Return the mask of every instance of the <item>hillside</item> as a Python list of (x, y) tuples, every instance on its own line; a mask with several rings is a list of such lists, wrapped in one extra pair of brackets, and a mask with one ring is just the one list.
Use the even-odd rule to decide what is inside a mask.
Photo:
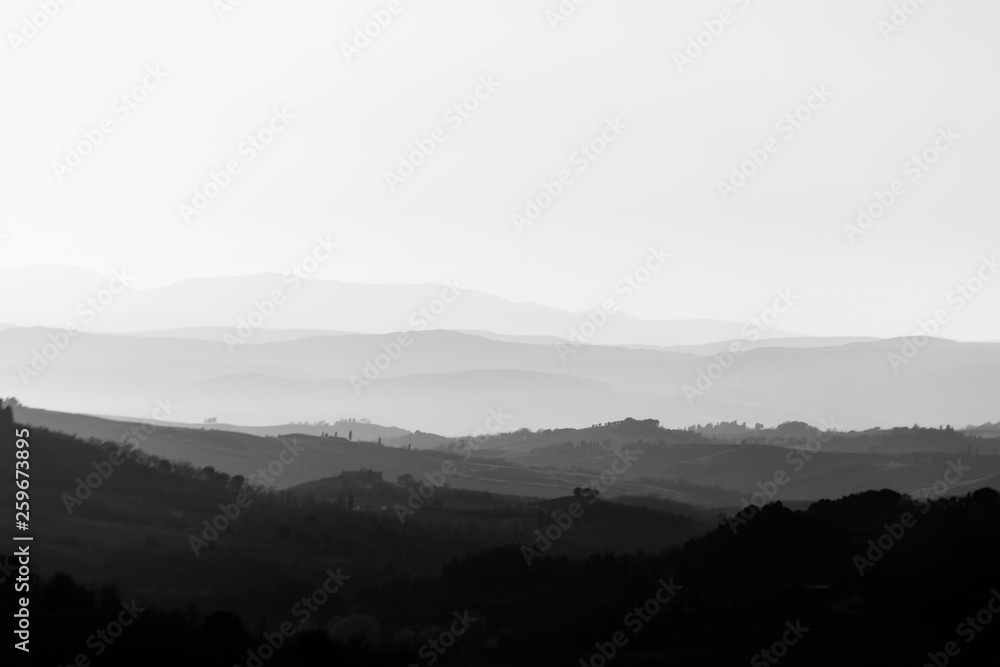
[[(616, 477), (604, 496), (651, 495), (690, 505), (723, 508), (737, 504), (783, 471), (789, 478), (775, 494), (779, 500), (812, 500), (883, 488), (911, 494), (934, 484), (955, 460), (969, 468), (951, 494), (1000, 485), (1000, 458), (983, 445), (974, 454), (969, 449), (982, 441), (974, 439), (956, 446), (904, 452), (837, 451), (838, 442), (853, 443), (851, 434), (824, 434), (817, 440), (782, 441), (782, 446), (719, 445), (694, 432), (662, 429), (652, 420), (629, 420), (577, 430), (520, 431), (477, 439), (454, 439), (432, 450), (299, 434), (288, 434), (303, 452), (274, 479), (275, 488), (284, 489), (361, 469), (378, 469), (389, 482), (407, 474), (420, 479), (450, 461), (457, 469), (447, 482), (455, 489), (551, 499), (568, 496), (574, 487), (586, 485), (614, 464), (616, 451), (623, 448), (638, 455), (638, 463)], [(181, 427), (152, 422), (145, 433), (141, 422), (126, 422), (19, 407), (14, 408), (18, 421), (87, 438), (130, 443), (148, 454), (246, 476), (269, 464), (281, 449), (283, 438), (258, 436), (243, 432)], [(921, 437), (944, 436), (951, 439), (962, 437), (957, 432), (917, 431)]]
[[(445, 557), (529, 538), (554, 507), (533, 499), (441, 489), (444, 509), (424, 509), (402, 522), (393, 510), (351, 511), (324, 500), (321, 481), (283, 494), (272, 491), (260, 477), (230, 475), (209, 467), (169, 461), (139, 449), (80, 439), (30, 426), (32, 489), (31, 533), (39, 547), (33, 565), (35, 573), (64, 572), (83, 582), (111, 581), (130, 594), (161, 605), (178, 606), (193, 602), (206, 610), (227, 606), (242, 609), (249, 619), (274, 608), (285, 591), (308, 587), (311, 577), (333, 564), (378, 581), (390, 562), (398, 573), (434, 577)], [(696, 512), (696, 519), (635, 507), (616, 506), (614, 521), (601, 519), (608, 504), (601, 501), (584, 523), (584, 540), (567, 539), (559, 549), (579, 554), (615, 548), (621, 543), (620, 527), (625, 524), (642, 527), (633, 536), (643, 547), (660, 549), (681, 543), (715, 525)], [(205, 521), (214, 521), (222, 505), (232, 505), (242, 493), (250, 500), (219, 536), (195, 547), (191, 537), (205, 537)], [(13, 432), (9, 410), (1, 409), (0, 432)], [(393, 499), (406, 500), (406, 489), (386, 483)], [(13, 504), (14, 486), (0, 493), (1, 502)], [(13, 447), (6, 454), (13, 468)]]

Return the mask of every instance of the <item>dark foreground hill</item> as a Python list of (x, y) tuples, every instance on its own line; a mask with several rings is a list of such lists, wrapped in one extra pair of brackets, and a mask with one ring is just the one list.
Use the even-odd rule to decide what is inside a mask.
[[(595, 546), (589, 556), (561, 556), (557, 548), (592, 517), (623, 524), (642, 520), (654, 531), (685, 522), (651, 510), (577, 497), (534, 504), (551, 514), (528, 543), (486, 531), (482, 524), (423, 509), (403, 523), (390, 513), (345, 511), (337, 505), (256, 488), (245, 480), (124, 450), (120, 459), (109, 447), (34, 429), (29, 436), (32, 470), (32, 664), (70, 664), (81, 654), (95, 665), (175, 665), (181, 663), (232, 665), (568, 665), (613, 663), (623, 665), (767, 665), (855, 665), (938, 664), (989, 665), (1000, 655), (1000, 579), (1000, 493), (985, 488), (964, 496), (917, 502), (889, 490), (814, 503), (797, 513), (777, 504), (735, 516), (707, 534), (667, 549), (633, 551), (612, 541)], [(105, 456), (121, 463), (70, 515), (63, 496)], [(248, 506), (213, 538), (198, 527), (241, 496)], [(0, 413), (6, 464), (13, 466), (10, 414)], [(1, 585), (10, 606), (15, 578), (8, 575)], [(134, 622), (120, 631), (113, 623), (134, 613)], [(192, 534), (209, 542), (194, 554)], [(501, 498), (499, 511), (508, 511), (512, 501)], [(586, 505), (581, 519), (570, 503)], [(13, 502), (11, 488), (0, 500)]]
[[(534, 500), (439, 488), (445, 507), (424, 508), (401, 519), (393, 509), (348, 510), (336, 503), (317, 501), (315, 495), (273, 491), (261, 480), (152, 456), (131, 446), (84, 440), (30, 426), (27, 430), (30, 471), (32, 573), (50, 576), (59, 571), (87, 585), (113, 584), (124, 596), (161, 609), (235, 610), (248, 627), (260, 631), (289, 617), (295, 602), (325, 580), (325, 571), (341, 568), (356, 582), (311, 619), (317, 627), (326, 627), (337, 615), (377, 609), (380, 622), (404, 627), (428, 622), (440, 608), (420, 591), (431, 584), (449, 558), (531, 537), (533, 529), (544, 526), (552, 509)], [(596, 520), (605, 510), (594, 508), (577, 533), (560, 543), (558, 552), (612, 551), (620, 543), (622, 526), (639, 528), (634, 534), (648, 549), (677, 545), (711, 527), (708, 521), (621, 506), (616, 521)], [(12, 470), (15, 463), (14, 426), (9, 408), (1, 410), (0, 423), (6, 462)], [(392, 591), (414, 588), (414, 596), (403, 609), (390, 602)], [(0, 493), (0, 501), (12, 508), (16, 489), (10, 485)], [(397, 499), (405, 501), (406, 489), (388, 483)], [(281, 460), (282, 441), (273, 439), (274, 460)], [(473, 504), (454, 502), (471, 494), (478, 500)], [(86, 653), (83, 640), (68, 648)], [(63, 579), (55, 588), (72, 589)], [(59, 660), (71, 660), (74, 655), (60, 655)]]
[[(531, 543), (535, 538), (534, 531), (543, 530), (553, 523), (552, 513), (566, 513), (575, 502), (579, 508), (571, 529), (551, 546), (550, 555), (584, 556), (605, 551), (660, 550), (680, 544), (713, 528), (718, 517), (715, 513), (679, 503), (652, 498), (619, 497), (609, 503), (599, 498), (572, 496), (545, 500), (505, 497), (483, 492), (432, 486), (425, 480), (410, 480), (404, 486), (382, 482), (360, 484), (338, 477), (307, 483), (293, 488), (291, 492), (298, 496), (336, 505), (352, 503), (369, 511), (396, 516), (403, 522), (413, 522), (423, 525), (451, 525), (457, 528), (501, 536), (505, 541)], [(429, 496), (423, 500), (421, 492)]]

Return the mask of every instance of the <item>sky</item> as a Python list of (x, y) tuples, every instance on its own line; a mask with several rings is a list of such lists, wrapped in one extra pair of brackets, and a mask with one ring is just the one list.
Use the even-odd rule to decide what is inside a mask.
[[(953, 291), (984, 271), (982, 262), (1000, 252), (1000, 203), (995, 196), (1000, 142), (1000, 43), (995, 38), (1000, 6), (986, 0), (926, 3), (899, 25), (889, 24), (895, 3), (884, 0), (670, 2), (589, 0), (557, 21), (558, 0), (347, 2), (248, 0), (224, 10), (226, 0), (180, 0), (169, 3), (72, 0), (33, 32), (43, 2), (8, 0), (0, 11), (0, 86), (6, 93), (0, 116), (6, 131), (0, 170), (0, 268), (56, 264), (109, 272), (128, 265), (147, 288), (192, 277), (281, 272), (311, 249), (319, 235), (335, 238), (341, 250), (317, 277), (364, 283), (440, 283), (457, 275), (477, 289), (509, 299), (572, 309), (592, 308), (656, 246), (671, 252), (670, 263), (624, 309), (643, 319), (709, 318), (744, 321), (788, 288), (800, 297), (780, 328), (812, 335), (905, 335), (941, 308), (954, 308)], [(1000, 280), (994, 280), (950, 318), (944, 336), (964, 340), (1000, 340)], [(195, 195), (232, 161), (240, 170), (194, 215)], [(546, 190), (559, 194), (529, 225), (511, 219)], [(420, 144), (434, 148), (406, 178), (385, 178)], [(877, 191), (889, 207), (865, 229), (855, 228), (859, 207), (878, 207)], [(745, 181), (723, 193), (718, 185), (755, 154)], [(68, 152), (90, 136), (101, 140), (70, 170)], [(374, 14), (386, 23), (368, 43), (353, 42)], [(927, 151), (934, 163), (916, 167), (911, 158)], [(601, 154), (586, 159), (579, 149), (590, 142)], [(464, 100), (471, 111), (448, 112)]]

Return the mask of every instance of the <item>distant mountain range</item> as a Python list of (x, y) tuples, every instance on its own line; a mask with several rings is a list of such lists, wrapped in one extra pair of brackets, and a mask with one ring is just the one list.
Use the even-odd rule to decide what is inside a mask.
[[(108, 286), (109, 278), (87, 270), (62, 267), (21, 267), (0, 271), (0, 284), (18, 286), (5, 294), (0, 310), (0, 321), (11, 325), (61, 327), (76, 321), (84, 331), (127, 332), (174, 331), (193, 328), (220, 327), (234, 332), (241, 319), (249, 321), (254, 310), (264, 313), (260, 326), (265, 329), (306, 330), (376, 334), (408, 330), (444, 329), (473, 331), (509, 341), (513, 337), (528, 337), (534, 342), (568, 338), (589, 321), (586, 312), (574, 312), (531, 303), (514, 303), (474, 289), (461, 288), (446, 295), (453, 303), (435, 302), (445, 289), (442, 285), (359, 284), (267, 274), (238, 277), (190, 279), (158, 288), (135, 289), (116, 283), (112, 286), (121, 291), (100, 310), (79, 306)], [(665, 346), (698, 344), (739, 338), (743, 323), (706, 319), (666, 321), (643, 320), (620, 312), (613, 315), (586, 340), (591, 343)], [(760, 334), (762, 338), (794, 336), (776, 328)], [(277, 289), (281, 302), (273, 307), (266, 305)]]
[[(265, 342), (266, 337), (230, 348), (222, 339), (83, 333), (65, 341), (58, 330), (13, 328), (0, 331), (0, 395), (17, 396), (24, 404), (58, 410), (148, 418), (158, 399), (169, 397), (178, 407), (170, 419), (197, 424), (214, 417), (221, 422), (253, 426), (365, 417), (376, 423), (452, 437), (485, 428), (492, 409), (508, 415), (500, 429), (577, 427), (639, 415), (653, 418), (670, 427), (731, 420), (775, 424), (795, 420), (818, 426), (822, 418), (834, 418), (847, 429), (979, 424), (996, 420), (1000, 396), (1000, 344), (932, 340), (896, 372), (887, 355), (898, 354), (904, 342), (898, 339), (838, 344), (828, 347), (760, 347), (734, 358), (647, 348), (510, 342), (450, 331), (410, 332), (406, 349), (394, 350), (398, 335), (334, 334)], [(391, 360), (385, 350), (397, 352)]]
[[(169, 397), (178, 407), (169, 419), (198, 424), (208, 418), (248, 427), (357, 418), (447, 437), (488, 429), (491, 409), (507, 415), (499, 429), (580, 427), (642, 415), (672, 427), (732, 420), (776, 424), (795, 420), (818, 426), (822, 418), (835, 418), (847, 428), (960, 425), (995, 422), (1000, 401), (1000, 343), (961, 343), (933, 338), (919, 349), (900, 339), (802, 337), (775, 328), (748, 338), (740, 323), (711, 320), (647, 321), (618, 312), (605, 318), (528, 303), (515, 303), (472, 289), (434, 285), (365, 285), (276, 274), (188, 280), (158, 288), (134, 289), (135, 278), (125, 269), (114, 278), (79, 269), (35, 267), (0, 270), (0, 281), (9, 286), (0, 307), (0, 393), (30, 405), (68, 411), (147, 418), (158, 400)], [(437, 436), (425, 435), (421, 442), (431, 445)]]

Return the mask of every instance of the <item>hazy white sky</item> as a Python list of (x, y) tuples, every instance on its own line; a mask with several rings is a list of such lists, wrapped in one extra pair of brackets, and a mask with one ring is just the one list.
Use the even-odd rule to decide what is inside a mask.
[[(802, 299), (780, 328), (812, 334), (903, 335), (944, 304), (955, 283), (974, 274), (984, 256), (1000, 252), (1000, 205), (997, 194), (1000, 104), (1000, 6), (990, 0), (930, 1), (886, 40), (876, 24), (893, 12), (891, 0), (588, 1), (553, 31), (545, 15), (559, 0), (401, 1), (402, 11), (348, 64), (340, 44), (390, 3), (247, 0), (220, 20), (212, 0), (139, 3), (127, 0), (72, 0), (23, 44), (11, 38), (41, 6), (32, 0), (7, 0), (1, 10), (0, 87), (4, 92), (0, 266), (65, 263), (105, 272), (128, 265), (146, 287), (190, 277), (281, 271), (312, 248), (316, 234), (332, 234), (344, 247), (321, 277), (361, 282), (438, 282), (459, 274), (473, 287), (508, 298), (570, 308), (593, 308), (655, 243), (674, 251), (673, 264), (626, 307), (639, 317), (746, 319), (770, 302), (777, 288), (792, 287)], [(995, 280), (941, 333), (959, 339), (1000, 339), (1000, 280)], [(243, 169), (204, 212), (185, 225), (178, 208), (232, 159)], [(876, 224), (850, 244), (843, 227), (898, 177), (907, 189)], [(533, 224), (517, 235), (510, 218), (565, 168), (574, 180)], [(383, 175), (439, 127), (448, 139), (392, 193)], [(780, 148), (725, 202), (715, 185), (772, 136)], [(735, 20), (681, 73), (673, 56), (726, 8)], [(52, 166), (106, 118), (114, 129), (60, 183)], [(960, 137), (914, 183), (903, 165), (948, 126)], [(574, 151), (600, 133), (609, 117), (628, 126), (583, 173), (574, 164)], [(788, 138), (775, 125), (821, 85), (833, 94)], [(448, 109), (476, 90), (480, 76), (501, 84), (459, 127), (445, 117)], [(295, 116), (250, 162), (244, 140), (270, 124), (276, 107)], [(157, 66), (168, 75), (127, 111), (120, 100)]]

